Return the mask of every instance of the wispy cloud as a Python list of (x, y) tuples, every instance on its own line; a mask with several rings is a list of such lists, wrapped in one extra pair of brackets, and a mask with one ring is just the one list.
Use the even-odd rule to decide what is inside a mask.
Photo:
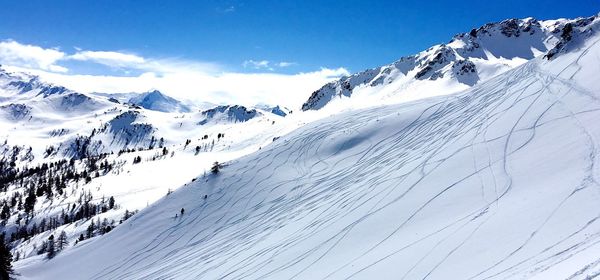
[(270, 66), (270, 62), (266, 60), (261, 60), (257, 61), (253, 60), (246, 60), (242, 64), (244, 68), (262, 69), (266, 69), (271, 71), (275, 70)]
[[(331, 80), (349, 74), (345, 68), (328, 69), (324, 68), (315, 71), (295, 74), (283, 74), (273, 72), (274, 68), (290, 67), (296, 63), (283, 61), (274, 63), (264, 60), (249, 60), (243, 63), (243, 67), (264, 71), (253, 73), (241, 73), (226, 71), (220, 64), (171, 58), (158, 58), (146, 57), (136, 54), (117, 51), (96, 51), (77, 49), (70, 54), (54, 49), (45, 49), (38, 46), (24, 45), (14, 41), (0, 42), (0, 63), (7, 65), (14, 70), (26, 71), (38, 75), (43, 79), (84, 93), (95, 92), (140, 92), (152, 89), (159, 89), (167, 94), (183, 100), (233, 104), (252, 105), (259, 103), (276, 104), (297, 108), (312, 92)], [(59, 63), (68, 63), (76, 62), (96, 64), (120, 69), (125, 73), (131, 70), (138, 70), (136, 76), (100, 75), (86, 75), (73, 73)]]
[(294, 62), (285, 62), (287, 61), (277, 62), (273, 63), (267, 60), (247, 60), (242, 63), (243, 68), (250, 68), (258, 70), (265, 70), (274, 71), (276, 67), (280, 68), (284, 68), (296, 65), (298, 64)]
[(228, 7), (223, 10), (223, 12), (227, 13), (234, 12), (235, 10), (235, 6), (232, 5)]
[(150, 71), (160, 75), (167, 73), (171, 73), (185, 71), (220, 72), (222, 67), (214, 63), (204, 62), (188, 61), (169, 58), (158, 59), (154, 58), (147, 58), (134, 54), (122, 52), (110, 51), (85, 51), (81, 50), (76, 53), (65, 57), (65, 60), (73, 60), (91, 62), (107, 66), (113, 68), (117, 68), (125, 70), (133, 70)]
[(75, 60), (84, 61), (90, 61), (109, 66), (114, 67), (114, 66), (121, 67), (129, 67), (137, 65), (146, 63), (146, 60), (142, 57), (132, 54), (110, 51), (80, 51), (66, 58)]
[(294, 62), (287, 62), (283, 61), (276, 64), (279, 67), (283, 68), (293, 66), (298, 64)]
[(216, 8), (216, 11), (220, 13), (232, 13), (236, 11), (236, 6), (232, 5), (228, 5), (230, 6), (220, 7)]

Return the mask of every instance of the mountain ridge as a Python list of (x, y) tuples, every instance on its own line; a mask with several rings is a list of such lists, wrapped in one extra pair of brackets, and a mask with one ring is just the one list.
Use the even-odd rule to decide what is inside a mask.
[(435, 84), (448, 88), (447, 93), (456, 92), (467, 89), (482, 81), (486, 80), (536, 57), (544, 55), (559, 44), (563, 27), (574, 24), (582, 26), (591, 23), (598, 15), (585, 18), (539, 21), (533, 18), (509, 19), (499, 22), (486, 24), (468, 32), (456, 34), (448, 43), (436, 45), (417, 54), (403, 57), (391, 64), (362, 71), (329, 83), (312, 93), (302, 107), (302, 111), (319, 110), (335, 100), (351, 97), (355, 91), (368, 91), (364, 88), (376, 88), (380, 91), (385, 91), (387, 96), (371, 96), (384, 102), (405, 95), (412, 95), (414, 99), (430, 96), (427, 92), (430, 88), (438, 89)]

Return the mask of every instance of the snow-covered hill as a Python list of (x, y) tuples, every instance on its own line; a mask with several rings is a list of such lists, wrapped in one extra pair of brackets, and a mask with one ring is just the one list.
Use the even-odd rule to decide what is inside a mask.
[[(79, 244), (49, 261), (36, 262), (31, 259), (16, 264), (24, 279), (369, 279), (590, 279), (600, 275), (600, 185), (599, 181), (600, 111), (600, 84), (597, 79), (600, 68), (600, 21), (595, 19), (585, 24), (562, 29), (559, 50), (550, 57), (538, 57), (460, 93), (347, 112), (314, 122), (278, 139), (258, 152), (230, 162), (217, 174), (207, 174), (145, 209), (106, 235)], [(177, 217), (183, 207), (186, 213)]]
[(490, 23), (466, 33), (456, 35), (448, 43), (437, 45), (415, 55), (404, 57), (392, 64), (368, 70), (348, 76), (327, 84), (313, 93), (303, 105), (302, 110), (319, 110), (333, 101), (341, 103), (340, 107), (362, 107), (411, 100), (462, 91), (520, 65), (533, 58), (544, 55), (560, 41), (562, 32), (565, 26), (580, 26), (590, 22), (594, 17), (571, 20), (563, 19), (559, 20), (539, 21), (532, 18), (507, 20), (497, 23)]

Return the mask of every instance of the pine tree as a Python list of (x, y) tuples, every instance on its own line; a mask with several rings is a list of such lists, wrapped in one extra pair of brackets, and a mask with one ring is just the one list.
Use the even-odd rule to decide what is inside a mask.
[(120, 223), (122, 223), (128, 219), (134, 214), (136, 213), (134, 212), (130, 212), (130, 211), (126, 209), (126, 210), (123, 216), (120, 221)]
[(5, 202), (0, 213), (0, 219), (5, 220), (7, 220), (10, 216), (10, 209), (9, 207)]
[(48, 250), (48, 242), (46, 241), (42, 241), (42, 243), (37, 249), (37, 254), (40, 255), (46, 253)]
[(34, 190), (33, 192), (33, 188), (32, 187), (29, 191), (27, 198), (25, 200), (24, 210), (28, 213), (32, 213), (37, 199)]
[(86, 236), (86, 238), (90, 238), (93, 237), (95, 227), (93, 219), (92, 219), (90, 224), (87, 229)]
[(47, 251), (47, 255), (48, 259), (49, 259), (53, 258), (56, 254), (54, 241), (54, 237), (52, 234), (48, 239)]
[(3, 232), (1, 235), (0, 233), (0, 279), (10, 279), (10, 275), (13, 273), (12, 264), (11, 265), (12, 259), (12, 255), (5, 243), (5, 236)]
[(58, 251), (62, 251), (68, 244), (67, 236), (65, 232), (66, 231), (61, 231), (61, 232), (57, 240), (56, 245)]
[(213, 164), (212, 168), (211, 166), (211, 171), (214, 175), (215, 174), (219, 173), (220, 169), (221, 166), (220, 166), (219, 162), (216, 161)]
[(109, 199), (109, 209), (113, 209), (115, 205), (115, 200), (113, 196), (112, 195)]

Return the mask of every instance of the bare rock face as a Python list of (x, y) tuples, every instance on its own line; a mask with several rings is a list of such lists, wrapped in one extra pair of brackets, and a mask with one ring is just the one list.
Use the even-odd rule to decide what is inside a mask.
[(573, 21), (558, 25), (553, 31), (554, 34), (559, 34), (560, 39), (552, 49), (550, 49), (544, 57), (550, 60), (561, 53), (567, 52), (572, 49), (576, 49), (585, 39), (593, 34), (597, 28), (598, 24), (594, 23), (598, 16), (592, 16), (594, 17), (582, 18)]
[(6, 116), (7, 119), (16, 120), (20, 120), (30, 115), (31, 111), (31, 107), (28, 106), (23, 104), (19, 104), (11, 103), (11, 104), (0, 106), (0, 111), (4, 112)]
[(228, 121), (237, 123), (238, 122), (245, 122), (259, 115), (260, 114), (257, 110), (253, 109), (249, 109), (244, 106), (236, 105), (231, 106), (229, 105), (222, 106), (218, 106), (214, 108), (206, 110), (201, 113), (204, 119), (197, 124), (202, 125), (208, 124), (211, 121)]

